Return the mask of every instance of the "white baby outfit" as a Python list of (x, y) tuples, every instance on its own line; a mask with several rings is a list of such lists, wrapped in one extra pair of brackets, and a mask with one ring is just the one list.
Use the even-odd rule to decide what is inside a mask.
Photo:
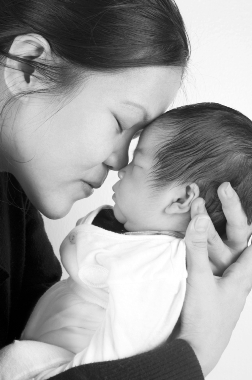
[[(64, 248), (70, 252), (76, 265), (75, 269), (67, 280), (60, 281), (47, 291), (38, 302), (22, 335), (22, 339), (31, 340), (36, 340), (51, 344), (72, 352), (73, 358), (70, 362), (67, 358), (66, 363), (41, 373), (31, 379), (46, 379), (71, 367), (92, 362), (104, 361), (127, 357), (149, 350), (166, 341), (173, 329), (180, 315), (185, 295), (187, 274), (185, 256), (185, 245), (184, 240), (162, 233), (132, 233), (120, 234), (92, 225), (92, 221), (101, 209), (101, 207), (86, 216), (68, 235), (69, 239)], [(112, 206), (102, 206), (108, 209)]]

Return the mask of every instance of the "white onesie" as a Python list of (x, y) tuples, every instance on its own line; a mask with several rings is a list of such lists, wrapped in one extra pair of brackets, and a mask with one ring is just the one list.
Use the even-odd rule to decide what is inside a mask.
[[(37, 304), (22, 335), (22, 339), (42, 341), (69, 350), (75, 354), (72, 361), (55, 369), (48, 374), (52, 376), (74, 366), (93, 362), (104, 361), (127, 357), (150, 350), (167, 340), (173, 329), (180, 315), (185, 295), (187, 274), (185, 256), (185, 241), (166, 234), (154, 233), (132, 233), (120, 234), (105, 230), (92, 224), (93, 219), (102, 208), (100, 207), (81, 220), (77, 226), (70, 232), (66, 240), (61, 254), (66, 257), (70, 254), (71, 260), (71, 268), (65, 267), (71, 276), (67, 279), (59, 282), (49, 289), (42, 297)], [(108, 209), (112, 206), (103, 206)], [(43, 379), (47, 377), (37, 377)]]

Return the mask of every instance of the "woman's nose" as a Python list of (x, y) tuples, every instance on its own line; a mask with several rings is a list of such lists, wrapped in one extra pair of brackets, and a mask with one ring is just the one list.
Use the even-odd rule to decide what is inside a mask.
[(105, 164), (109, 167), (110, 171), (111, 170), (119, 171), (120, 169), (125, 167), (128, 163), (128, 144), (125, 148), (125, 146), (112, 153), (104, 163)]

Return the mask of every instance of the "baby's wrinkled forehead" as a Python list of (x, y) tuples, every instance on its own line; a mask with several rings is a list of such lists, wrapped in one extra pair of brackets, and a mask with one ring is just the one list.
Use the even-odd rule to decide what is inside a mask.
[(134, 151), (134, 155), (136, 153), (142, 154), (146, 154), (154, 148), (155, 132), (155, 130), (149, 125), (142, 131), (138, 141), (138, 143)]
[(167, 128), (165, 127), (164, 126), (164, 122), (162, 121), (161, 120), (163, 128), (160, 128), (160, 126), (159, 117), (152, 122), (145, 128), (142, 131), (136, 148), (135, 151), (146, 150), (147, 150), (146, 154), (147, 153), (149, 152), (153, 154), (155, 152), (161, 147), (163, 143), (169, 136), (172, 137), (172, 132), (168, 125), (167, 124)]

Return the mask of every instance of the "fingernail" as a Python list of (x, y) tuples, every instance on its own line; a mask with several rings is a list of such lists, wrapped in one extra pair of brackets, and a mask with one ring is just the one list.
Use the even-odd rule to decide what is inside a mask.
[(195, 230), (203, 232), (207, 230), (209, 223), (209, 219), (207, 217), (201, 216), (203, 217), (199, 217), (196, 219), (195, 226)]
[(233, 190), (229, 182), (227, 186), (226, 185), (225, 193), (228, 198), (231, 198), (233, 195)]

